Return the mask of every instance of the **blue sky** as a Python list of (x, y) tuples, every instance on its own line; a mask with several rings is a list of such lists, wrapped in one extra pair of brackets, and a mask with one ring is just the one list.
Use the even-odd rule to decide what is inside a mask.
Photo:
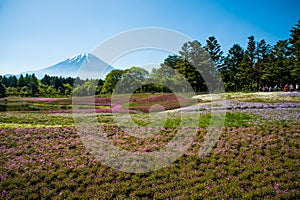
[[(275, 44), (277, 40), (288, 38), (290, 29), (295, 25), (300, 18), (299, 11), (300, 1), (278, 0), (254, 0), (250, 1), (226, 0), (98, 0), (10, 0), (0, 0), (0, 74), (15, 73), (44, 68), (79, 53), (92, 52), (96, 46), (110, 37), (124, 31), (136, 28), (149, 27), (158, 27), (172, 29), (183, 33), (204, 44), (207, 37), (214, 35), (221, 45), (224, 53), (235, 43), (246, 46), (248, 36), (254, 35), (256, 40), (264, 39), (271, 45)], [(148, 62), (163, 62), (164, 54), (150, 52), (146, 59), (139, 55), (128, 57), (116, 63), (116, 68), (123, 68)]]

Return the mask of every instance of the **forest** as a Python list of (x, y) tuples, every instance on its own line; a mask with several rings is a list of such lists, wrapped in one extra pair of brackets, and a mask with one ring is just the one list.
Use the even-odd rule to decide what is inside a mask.
[[(79, 95), (108, 94), (113, 92), (122, 93), (127, 93), (133, 90), (137, 93), (140, 92), (171, 92), (169, 88), (165, 87), (166, 83), (174, 86), (178, 92), (187, 92), (184, 83), (185, 79), (191, 86), (195, 93), (207, 92), (208, 88), (203, 78), (203, 72), (204, 74), (209, 70), (206, 66), (214, 66), (216, 70), (220, 73), (226, 91), (231, 91), (235, 92), (240, 91), (260, 91), (264, 86), (273, 87), (277, 85), (279, 90), (283, 90), (284, 85), (289, 84), (295, 85), (300, 83), (300, 19), (297, 24), (291, 28), (289, 38), (284, 40), (280, 40), (273, 46), (267, 43), (264, 39), (256, 41), (254, 36), (249, 36), (246, 49), (237, 44), (233, 44), (226, 55), (225, 55), (218, 41), (214, 36), (210, 36), (206, 41), (205, 46), (196, 40), (185, 43), (178, 55), (169, 55), (160, 66), (160, 68), (154, 68), (151, 72), (139, 67), (134, 67), (124, 70), (117, 69), (112, 71), (106, 76), (105, 80), (81, 80), (78, 78), (50, 76), (46, 75), (40, 80), (33, 74), (22, 75), (17, 78), (16, 76), (0, 76), (0, 97), (11, 96), (26, 96), (57, 97), (68, 96), (75, 94)], [(121, 87), (117, 91), (113, 90), (118, 82)]]

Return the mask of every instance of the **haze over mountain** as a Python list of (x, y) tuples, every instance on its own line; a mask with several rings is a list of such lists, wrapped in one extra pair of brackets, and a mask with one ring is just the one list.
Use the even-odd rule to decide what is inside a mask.
[[(43, 78), (45, 74), (46, 74), (50, 76), (75, 77), (79, 77), (82, 79), (105, 79), (105, 77), (108, 73), (114, 69), (115, 68), (109, 65), (92, 54), (88, 53), (80, 53), (69, 58), (64, 61), (58, 63), (40, 70), (30, 71), (26, 71), (19, 74), (16, 76), (20, 76), (21, 74), (25, 75), (26, 73), (31, 74), (35, 74), (38, 79), (39, 79)], [(4, 76), (11, 76), (11, 74), (7, 74)]]

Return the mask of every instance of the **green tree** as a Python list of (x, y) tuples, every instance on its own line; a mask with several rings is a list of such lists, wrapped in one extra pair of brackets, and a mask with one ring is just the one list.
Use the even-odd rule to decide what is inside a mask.
[(79, 85), (79, 84), (75, 86), (73, 93), (73, 95), (78, 96), (92, 96), (96, 94), (97, 80), (87, 80), (81, 85)]
[(2, 84), (6, 87), (10, 86), (9, 85), (8, 78), (5, 76), (3, 76), (2, 80)]
[[(207, 91), (207, 84), (202, 77), (206, 77), (207, 81), (212, 80), (212, 76), (214, 76), (212, 69), (213, 64), (210, 58), (210, 56), (206, 51), (205, 49), (201, 47), (201, 43), (195, 40), (183, 44), (181, 51), (179, 51), (180, 57), (181, 55), (181, 59), (177, 64), (177, 68), (182, 75), (186, 78), (193, 88), (195, 92), (206, 91)], [(212, 84), (209, 81), (208, 84)]]
[(240, 66), (242, 62), (244, 54), (244, 50), (243, 49), (240, 45), (236, 44), (234, 44), (229, 50), (227, 55), (224, 61), (224, 66), (221, 70), (221, 74), (225, 85), (226, 90), (231, 91), (236, 91), (239, 89), (240, 89), (239, 79), (237, 75), (238, 71), (238, 69)]
[[(176, 62), (173, 67), (174, 68), (172, 68), (165, 64), (161, 64), (161, 67), (157, 69), (153, 69), (151, 73), (151, 79), (156, 83), (155, 87), (152, 87), (150, 91), (167, 92), (185, 92), (186, 90), (185, 80), (186, 80), (182, 74), (177, 70), (173, 69), (176, 68)], [(180, 61), (181, 62), (179, 58), (177, 65)]]
[(68, 83), (69, 85), (73, 86), (74, 84), (75, 79), (71, 77), (67, 77), (69, 78), (66, 78), (64, 84)]
[(248, 43), (247, 48), (245, 52), (245, 54), (248, 58), (252, 67), (254, 66), (256, 59), (256, 43), (254, 39), (254, 36), (249, 36), (248, 39)]
[(16, 87), (10, 87), (6, 88), (6, 95), (9, 96), (18, 96), (19, 94), (19, 93)]
[(287, 40), (279, 40), (273, 48), (269, 56), (268, 61), (265, 65), (262, 76), (261, 78), (264, 84), (269, 85), (280, 84), (282, 88), (282, 86), (287, 83), (290, 83), (291, 79), (291, 60), (288, 58), (290, 54), (289, 45)]
[(63, 84), (61, 78), (60, 78), (56, 76), (55, 76), (51, 78), (51, 86), (52, 86), (57, 90), (61, 87), (63, 87)]
[(146, 70), (142, 68), (138, 67), (132, 67), (129, 69), (125, 70), (125, 72), (123, 73), (121, 78), (117, 86), (116, 87), (116, 93), (131, 93), (135, 91), (136, 92), (142, 92), (142, 85), (143, 85), (145, 80), (148, 79), (149, 79), (149, 72)]
[(52, 97), (57, 96), (57, 91), (55, 90), (56, 89), (51, 86), (49, 86), (48, 88), (47, 86), (46, 93), (48, 96), (48, 97)]
[(120, 80), (123, 74), (125, 73), (124, 70), (113, 70), (106, 76), (105, 81), (102, 89), (102, 93), (112, 93), (114, 90), (115, 86), (119, 80)]
[(41, 84), (42, 83), (46, 85), (50, 86), (51, 82), (51, 80), (50, 76), (46, 74), (41, 80)]
[(86, 95), (86, 91), (85, 93), (84, 89), (82, 85), (76, 85), (74, 89), (73, 87), (73, 91), (72, 95), (75, 96), (85, 96)]
[(17, 80), (16, 76), (10, 76), (8, 79), (8, 87), (17, 87), (18, 85), (18, 78)]
[(21, 88), (25, 86), (26, 86), (26, 82), (25, 82), (23, 74), (21, 74), (18, 80), (18, 87)]
[(289, 42), (291, 45), (290, 49), (291, 49), (293, 57), (294, 55), (299, 62), (300, 58), (300, 20), (298, 20), (298, 23), (293, 27), (292, 28), (290, 31), (291, 32), (290, 35)]
[(6, 90), (2, 83), (0, 83), (0, 98), (6, 97)]
[(25, 86), (29, 86), (31, 80), (31, 76), (28, 74), (26, 74), (24, 78)]
[(298, 20), (298, 23), (292, 28), (290, 32), (291, 32), (289, 40), (291, 52), (292, 57), (290, 58), (291, 60), (292, 69), (291, 70), (291, 76), (294, 82), (298, 83), (299, 85), (300, 81), (300, 75), (299, 77), (300, 71), (300, 20)]
[(223, 68), (223, 63), (224, 59), (223, 52), (221, 49), (221, 45), (219, 44), (217, 40), (214, 36), (210, 36), (206, 41), (206, 46), (204, 47), (205, 49), (209, 54), (214, 63), (217, 70), (221, 70), (222, 66)]
[(36, 76), (34, 75), (36, 74), (31, 74), (33, 75), (29, 75), (29, 86), (31, 93), (32, 96), (37, 95), (39, 93), (39, 89), (38, 80)]
[(253, 91), (256, 87), (256, 81), (255, 74), (256, 76), (255, 69), (256, 55), (256, 42), (255, 44), (254, 36), (249, 36), (248, 39), (248, 43), (247, 47), (243, 56), (243, 59), (238, 69), (238, 74), (237, 72), (236, 77), (240, 83), (243, 87), (242, 90)]
[(68, 96), (72, 94), (73, 87), (72, 89), (72, 86), (68, 83), (64, 83), (66, 84), (63, 84), (65, 95)]
[(20, 89), (20, 94), (21, 96), (25, 96), (25, 97), (29, 96), (31, 92), (29, 87), (27, 86), (25, 86)]
[(257, 89), (258, 91), (261, 84), (261, 74), (265, 67), (265, 65), (267, 61), (270, 51), (271, 46), (264, 41), (266, 40), (262, 40), (258, 43), (257, 48), (257, 61), (255, 65), (255, 74)]
[(98, 82), (98, 80), (90, 80), (86, 81), (83, 85), (83, 89), (85, 90), (86, 94), (86, 95), (91, 96), (96, 94), (96, 89)]

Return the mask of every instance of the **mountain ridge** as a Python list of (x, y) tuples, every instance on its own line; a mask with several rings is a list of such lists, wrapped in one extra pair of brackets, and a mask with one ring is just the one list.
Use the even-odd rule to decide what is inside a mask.
[[(72, 77), (74, 78), (78, 77), (82, 79), (104, 79), (107, 74), (111, 71), (115, 69), (115, 68), (101, 60), (93, 54), (89, 53), (80, 53), (55, 64), (50, 66), (39, 70), (33, 70), (22, 72), (16, 75), (18, 78), (22, 73), (24, 77), (24, 75), (29, 74), (35, 74), (38, 79), (43, 78), (46, 74), (50, 76)], [(13, 76), (13, 74), (7, 74), (4, 76)]]

